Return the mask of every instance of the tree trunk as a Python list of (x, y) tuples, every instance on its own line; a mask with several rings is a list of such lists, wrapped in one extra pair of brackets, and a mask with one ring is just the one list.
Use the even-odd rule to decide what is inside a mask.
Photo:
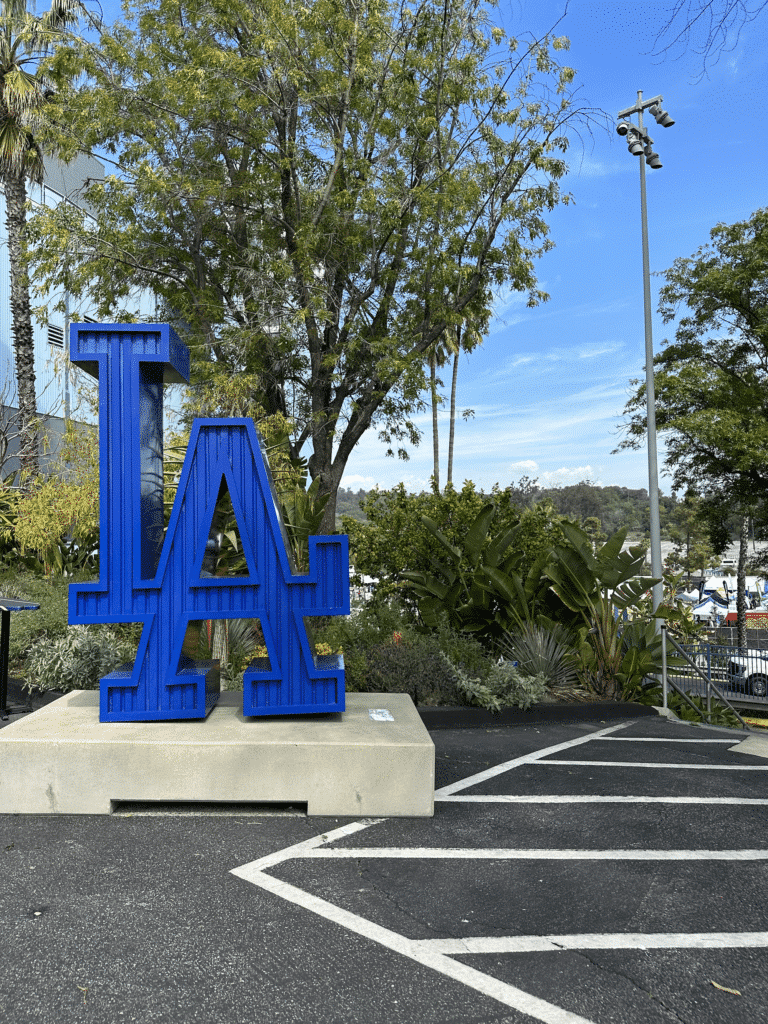
[(438, 425), (438, 398), (436, 388), (436, 368), (437, 356), (435, 351), (430, 357), (430, 376), (432, 408), (433, 446), (433, 488), (436, 494), (440, 492), (439, 477), (439, 448)]
[(748, 549), (749, 531), (749, 517), (745, 515), (741, 521), (739, 547), (739, 552), (737, 572), (737, 644), (740, 649), (747, 649), (746, 606), (746, 565)]
[(447, 479), (447, 484), (452, 484), (454, 443), (456, 404), (457, 378), (458, 373), (460, 348), (454, 353), (450, 407), (449, 443), (448, 452)]
[(27, 473), (27, 480), (39, 473), (39, 447), (35, 384), (34, 349), (28, 274), (23, 262), (23, 238), (26, 226), (26, 190), (24, 174), (6, 174), (2, 176), (5, 194), (9, 260), (10, 266), (10, 299), (12, 323), (11, 327), (15, 357), (20, 431), (19, 458), (20, 468)]

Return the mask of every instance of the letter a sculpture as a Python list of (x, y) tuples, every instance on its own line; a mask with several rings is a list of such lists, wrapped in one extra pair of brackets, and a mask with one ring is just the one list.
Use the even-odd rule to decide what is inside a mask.
[[(349, 613), (348, 537), (309, 537), (309, 572), (296, 576), (263, 445), (251, 419), (198, 419), (194, 423), (167, 531), (163, 531), (163, 384), (189, 380), (189, 352), (167, 324), (71, 325), (70, 358), (99, 380), (100, 508), (100, 581), (70, 586), (69, 619), (71, 623), (141, 622), (143, 627), (135, 661), (100, 679), (100, 721), (146, 721), (205, 718), (219, 697), (219, 662), (194, 662), (183, 656), (182, 646), (190, 621), (259, 618), (268, 655), (251, 663), (244, 674), (243, 714), (247, 716), (324, 713), (345, 710), (343, 657), (312, 654), (303, 618)], [(219, 496), (224, 486), (228, 489), (246, 563), (246, 575), (222, 577), (203, 576), (203, 561)]]

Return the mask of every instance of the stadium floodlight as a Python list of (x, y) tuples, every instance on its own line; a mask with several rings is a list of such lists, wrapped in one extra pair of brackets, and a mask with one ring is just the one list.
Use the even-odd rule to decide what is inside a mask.
[(661, 109), (660, 105), (654, 104), (648, 108), (649, 112), (660, 126), (667, 128), (675, 124), (675, 122), (671, 117), (668, 112)]
[(658, 169), (662, 167), (660, 159), (657, 153), (654, 152), (650, 142), (644, 147), (644, 151), (646, 159), (646, 163), (653, 169)]
[(629, 152), (634, 156), (642, 154), (644, 150), (643, 142), (640, 135), (635, 129), (627, 133), (627, 143)]
[[(662, 578), (656, 424), (656, 412), (653, 353), (651, 302), (646, 197), (645, 164), (654, 169), (662, 168), (660, 158), (653, 148), (653, 141), (643, 127), (643, 111), (648, 110), (662, 127), (669, 127), (676, 122), (662, 109), (663, 97), (659, 95), (643, 101), (642, 91), (638, 91), (636, 104), (618, 112), (617, 133), (626, 137), (629, 151), (633, 156), (640, 157), (641, 224), (642, 234), (645, 335), (647, 449), (648, 459), (650, 521), (651, 575), (658, 580)], [(653, 588), (653, 605), (656, 610), (663, 602), (663, 586), (658, 582)], [(663, 706), (667, 707), (667, 679), (664, 671), (662, 680)], [(656, 618), (656, 633), (660, 632), (661, 620)], [(638, 114), (636, 126), (631, 120), (634, 114)]]

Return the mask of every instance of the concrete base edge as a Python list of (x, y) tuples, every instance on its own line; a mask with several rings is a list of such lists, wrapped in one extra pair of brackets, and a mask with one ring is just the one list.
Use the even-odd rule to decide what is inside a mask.
[(242, 694), (226, 691), (207, 719), (172, 722), (100, 723), (98, 691), (75, 691), (0, 730), (0, 814), (109, 814), (118, 802), (306, 803), (309, 815), (356, 816), (432, 816), (434, 796), (434, 745), (412, 702), (406, 694), (346, 694), (346, 711), (337, 714), (250, 719), (242, 715)]

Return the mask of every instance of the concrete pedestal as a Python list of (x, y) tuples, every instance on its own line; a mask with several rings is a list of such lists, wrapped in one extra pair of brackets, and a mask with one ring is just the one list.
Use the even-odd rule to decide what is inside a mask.
[[(409, 696), (402, 694), (347, 694), (345, 713), (253, 719), (242, 716), (242, 693), (225, 692), (207, 719), (172, 722), (100, 723), (98, 691), (75, 691), (0, 731), (0, 814), (109, 814), (119, 802), (306, 803), (310, 815), (351, 816), (432, 816), (434, 791), (434, 745)], [(387, 710), (393, 720), (370, 714), (371, 710)]]

